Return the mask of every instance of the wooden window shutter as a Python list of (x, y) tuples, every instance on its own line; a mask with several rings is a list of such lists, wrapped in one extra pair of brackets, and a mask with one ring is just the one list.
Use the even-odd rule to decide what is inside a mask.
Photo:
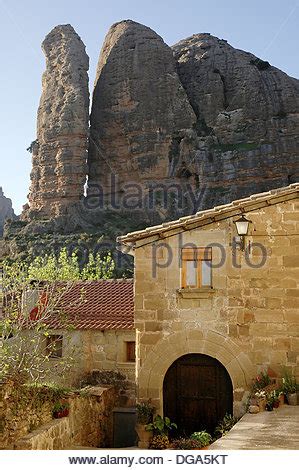
[(130, 341), (126, 342), (126, 358), (127, 362), (135, 362), (135, 341)]

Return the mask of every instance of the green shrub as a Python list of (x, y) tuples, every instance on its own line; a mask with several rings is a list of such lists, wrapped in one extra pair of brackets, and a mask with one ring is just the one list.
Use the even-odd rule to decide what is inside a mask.
[(235, 425), (238, 420), (238, 419), (229, 414), (226, 414), (222, 420), (220, 421), (215, 429), (215, 434), (217, 438), (222, 437), (229, 432), (230, 429)]
[(172, 442), (171, 446), (173, 449), (182, 450), (190, 450), (197, 449), (200, 447), (197, 439), (192, 439), (191, 437), (189, 438), (183, 438), (177, 439)]
[(165, 435), (160, 434), (153, 437), (153, 439), (152, 439), (149, 447), (150, 449), (154, 449), (161, 450), (169, 448), (170, 445), (168, 437)]
[(295, 377), (290, 374), (287, 370), (284, 370), (284, 374), (282, 380), (282, 386), (281, 388), (284, 394), (289, 394), (296, 393), (296, 392), (298, 388)]
[(254, 380), (253, 378), (252, 388), (253, 392), (256, 392), (263, 389), (269, 385), (271, 384), (271, 379), (268, 374), (269, 373), (265, 372), (262, 371)]
[(153, 431), (155, 435), (168, 435), (168, 432), (173, 429), (177, 429), (177, 425), (175, 423), (171, 423), (170, 419), (167, 417), (163, 418), (159, 415), (157, 415), (154, 419), (152, 423), (151, 423), (146, 426), (146, 430), (151, 431)]
[(139, 403), (136, 405), (137, 413), (137, 422), (140, 424), (146, 425), (152, 422), (155, 409), (155, 408), (151, 403), (149, 399), (147, 402), (143, 402)]
[(201, 447), (205, 447), (209, 445), (212, 440), (212, 436), (208, 433), (205, 431), (201, 431), (197, 432), (194, 432), (190, 437), (191, 440), (196, 440), (198, 443), (200, 448)]

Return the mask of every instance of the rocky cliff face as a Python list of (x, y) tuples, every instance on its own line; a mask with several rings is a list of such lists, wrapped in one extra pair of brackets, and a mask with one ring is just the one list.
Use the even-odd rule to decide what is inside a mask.
[[(172, 48), (173, 53), (158, 35), (148, 28), (132, 21), (124, 21), (112, 26), (105, 40), (100, 56), (94, 92), (91, 119), (91, 139), (89, 153), (89, 181), (100, 185), (106, 195), (110, 193), (127, 194), (130, 182), (138, 183), (144, 195), (156, 182), (165, 188), (176, 183), (182, 192), (161, 216), (169, 218), (225, 203), (250, 194), (289, 184), (297, 180), (298, 174), (299, 96), (299, 82), (251, 54), (233, 48), (225, 41), (207, 34), (197, 34), (180, 42)], [(111, 188), (111, 174), (117, 183)]]
[(46, 70), (43, 75), (42, 86), (42, 94), (38, 111), (37, 124), (37, 140), (31, 145), (32, 157), (32, 163), (31, 184), (29, 198), (30, 211), (25, 214), (29, 219), (35, 217), (41, 218), (54, 217), (64, 213), (67, 206), (78, 201), (83, 194), (83, 189), (86, 179), (86, 166), (89, 114), (88, 70), (89, 66), (89, 60), (83, 43), (71, 25), (62, 25), (54, 28), (47, 36), (42, 44), (42, 48), (46, 58)]
[(24, 215), (34, 223), (22, 227), (23, 233), (74, 233), (81, 230), (104, 235), (111, 240), (119, 233), (157, 223), (225, 203), (255, 193), (290, 184), (298, 180), (299, 152), (299, 82), (252, 54), (235, 49), (226, 42), (208, 34), (197, 34), (181, 41), (171, 48), (152, 29), (127, 19), (113, 25), (106, 36), (99, 59), (93, 95), (88, 156), (88, 195), (104, 195), (107, 205), (104, 211), (101, 198), (82, 198), (86, 172), (85, 165), (88, 130), (88, 98), (87, 79), (88, 59), (82, 42), (71, 26), (58, 26), (48, 35), (43, 44), (48, 64), (43, 79), (43, 91), (38, 114), (38, 141), (32, 145), (33, 159), (32, 181), (29, 200), (30, 208)]
[(200, 186), (204, 188), (200, 208), (210, 207), (255, 193), (290, 184), (298, 180), (299, 152), (298, 140), (299, 132), (299, 81), (290, 77), (273, 66), (249, 53), (235, 49), (226, 42), (208, 34), (198, 34), (181, 41), (172, 48), (178, 64), (178, 73), (197, 118), (197, 148), (195, 161), (200, 168), (199, 175)]
[(107, 35), (99, 59), (92, 102), (89, 159), (89, 186), (92, 192), (95, 184), (101, 185), (106, 194), (127, 192), (129, 183), (139, 184), (141, 190), (146, 191), (152, 182), (171, 182), (181, 162), (175, 162), (177, 147), (182, 146), (181, 159), (188, 155), (188, 143), (190, 131), (197, 120), (178, 76), (172, 51), (152, 29), (129, 20), (113, 25)]
[[(299, 92), (299, 82), (262, 60), (249, 53), (235, 49), (226, 42), (208, 34), (197, 34), (178, 43), (171, 50), (154, 31), (133, 21), (123, 21), (112, 26), (106, 38), (100, 55), (93, 97), (89, 157), (89, 171), (90, 193), (97, 184), (107, 197), (112, 194), (114, 200), (130, 191), (132, 182), (137, 183), (139, 192), (144, 200), (150, 189), (158, 185), (168, 193), (168, 207), (160, 213), (162, 219), (171, 218), (231, 201), (247, 195), (286, 185), (298, 179)], [(176, 184), (176, 189), (170, 195), (168, 188)], [(159, 209), (159, 202), (155, 201), (155, 208)]]
[(11, 199), (5, 197), (1, 186), (0, 189), (0, 238), (3, 234), (3, 229), (5, 221), (5, 220), (10, 219), (15, 219), (16, 217), (14, 213), (14, 211), (12, 207), (12, 203)]

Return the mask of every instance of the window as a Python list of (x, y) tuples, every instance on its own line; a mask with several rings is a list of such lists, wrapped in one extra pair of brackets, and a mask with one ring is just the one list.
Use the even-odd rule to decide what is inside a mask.
[(47, 337), (46, 352), (50, 358), (61, 358), (62, 356), (63, 340), (63, 336), (61, 335), (50, 335)]
[(204, 248), (188, 248), (182, 248), (182, 259), (181, 282), (181, 287), (184, 288), (197, 288), (212, 287), (212, 275), (211, 271), (212, 251), (212, 247)]
[(129, 362), (135, 362), (135, 341), (128, 341), (130, 342), (126, 342), (126, 361)]

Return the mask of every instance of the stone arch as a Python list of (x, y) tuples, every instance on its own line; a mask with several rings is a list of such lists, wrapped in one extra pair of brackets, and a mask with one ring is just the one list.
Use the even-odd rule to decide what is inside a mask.
[(229, 374), (232, 382), (234, 391), (239, 390), (244, 392), (248, 389), (255, 372), (253, 365), (247, 355), (242, 351), (240, 347), (229, 338), (215, 331), (210, 330), (203, 332), (199, 330), (186, 330), (184, 331), (172, 333), (164, 337), (154, 345), (151, 351), (146, 358), (142, 358), (142, 364), (138, 374), (138, 380), (139, 398), (150, 398), (154, 399), (157, 406), (157, 411), (161, 413), (163, 409), (163, 383), (164, 377), (168, 369), (175, 360), (184, 355), (191, 353), (200, 353), (215, 358), (225, 367)]

